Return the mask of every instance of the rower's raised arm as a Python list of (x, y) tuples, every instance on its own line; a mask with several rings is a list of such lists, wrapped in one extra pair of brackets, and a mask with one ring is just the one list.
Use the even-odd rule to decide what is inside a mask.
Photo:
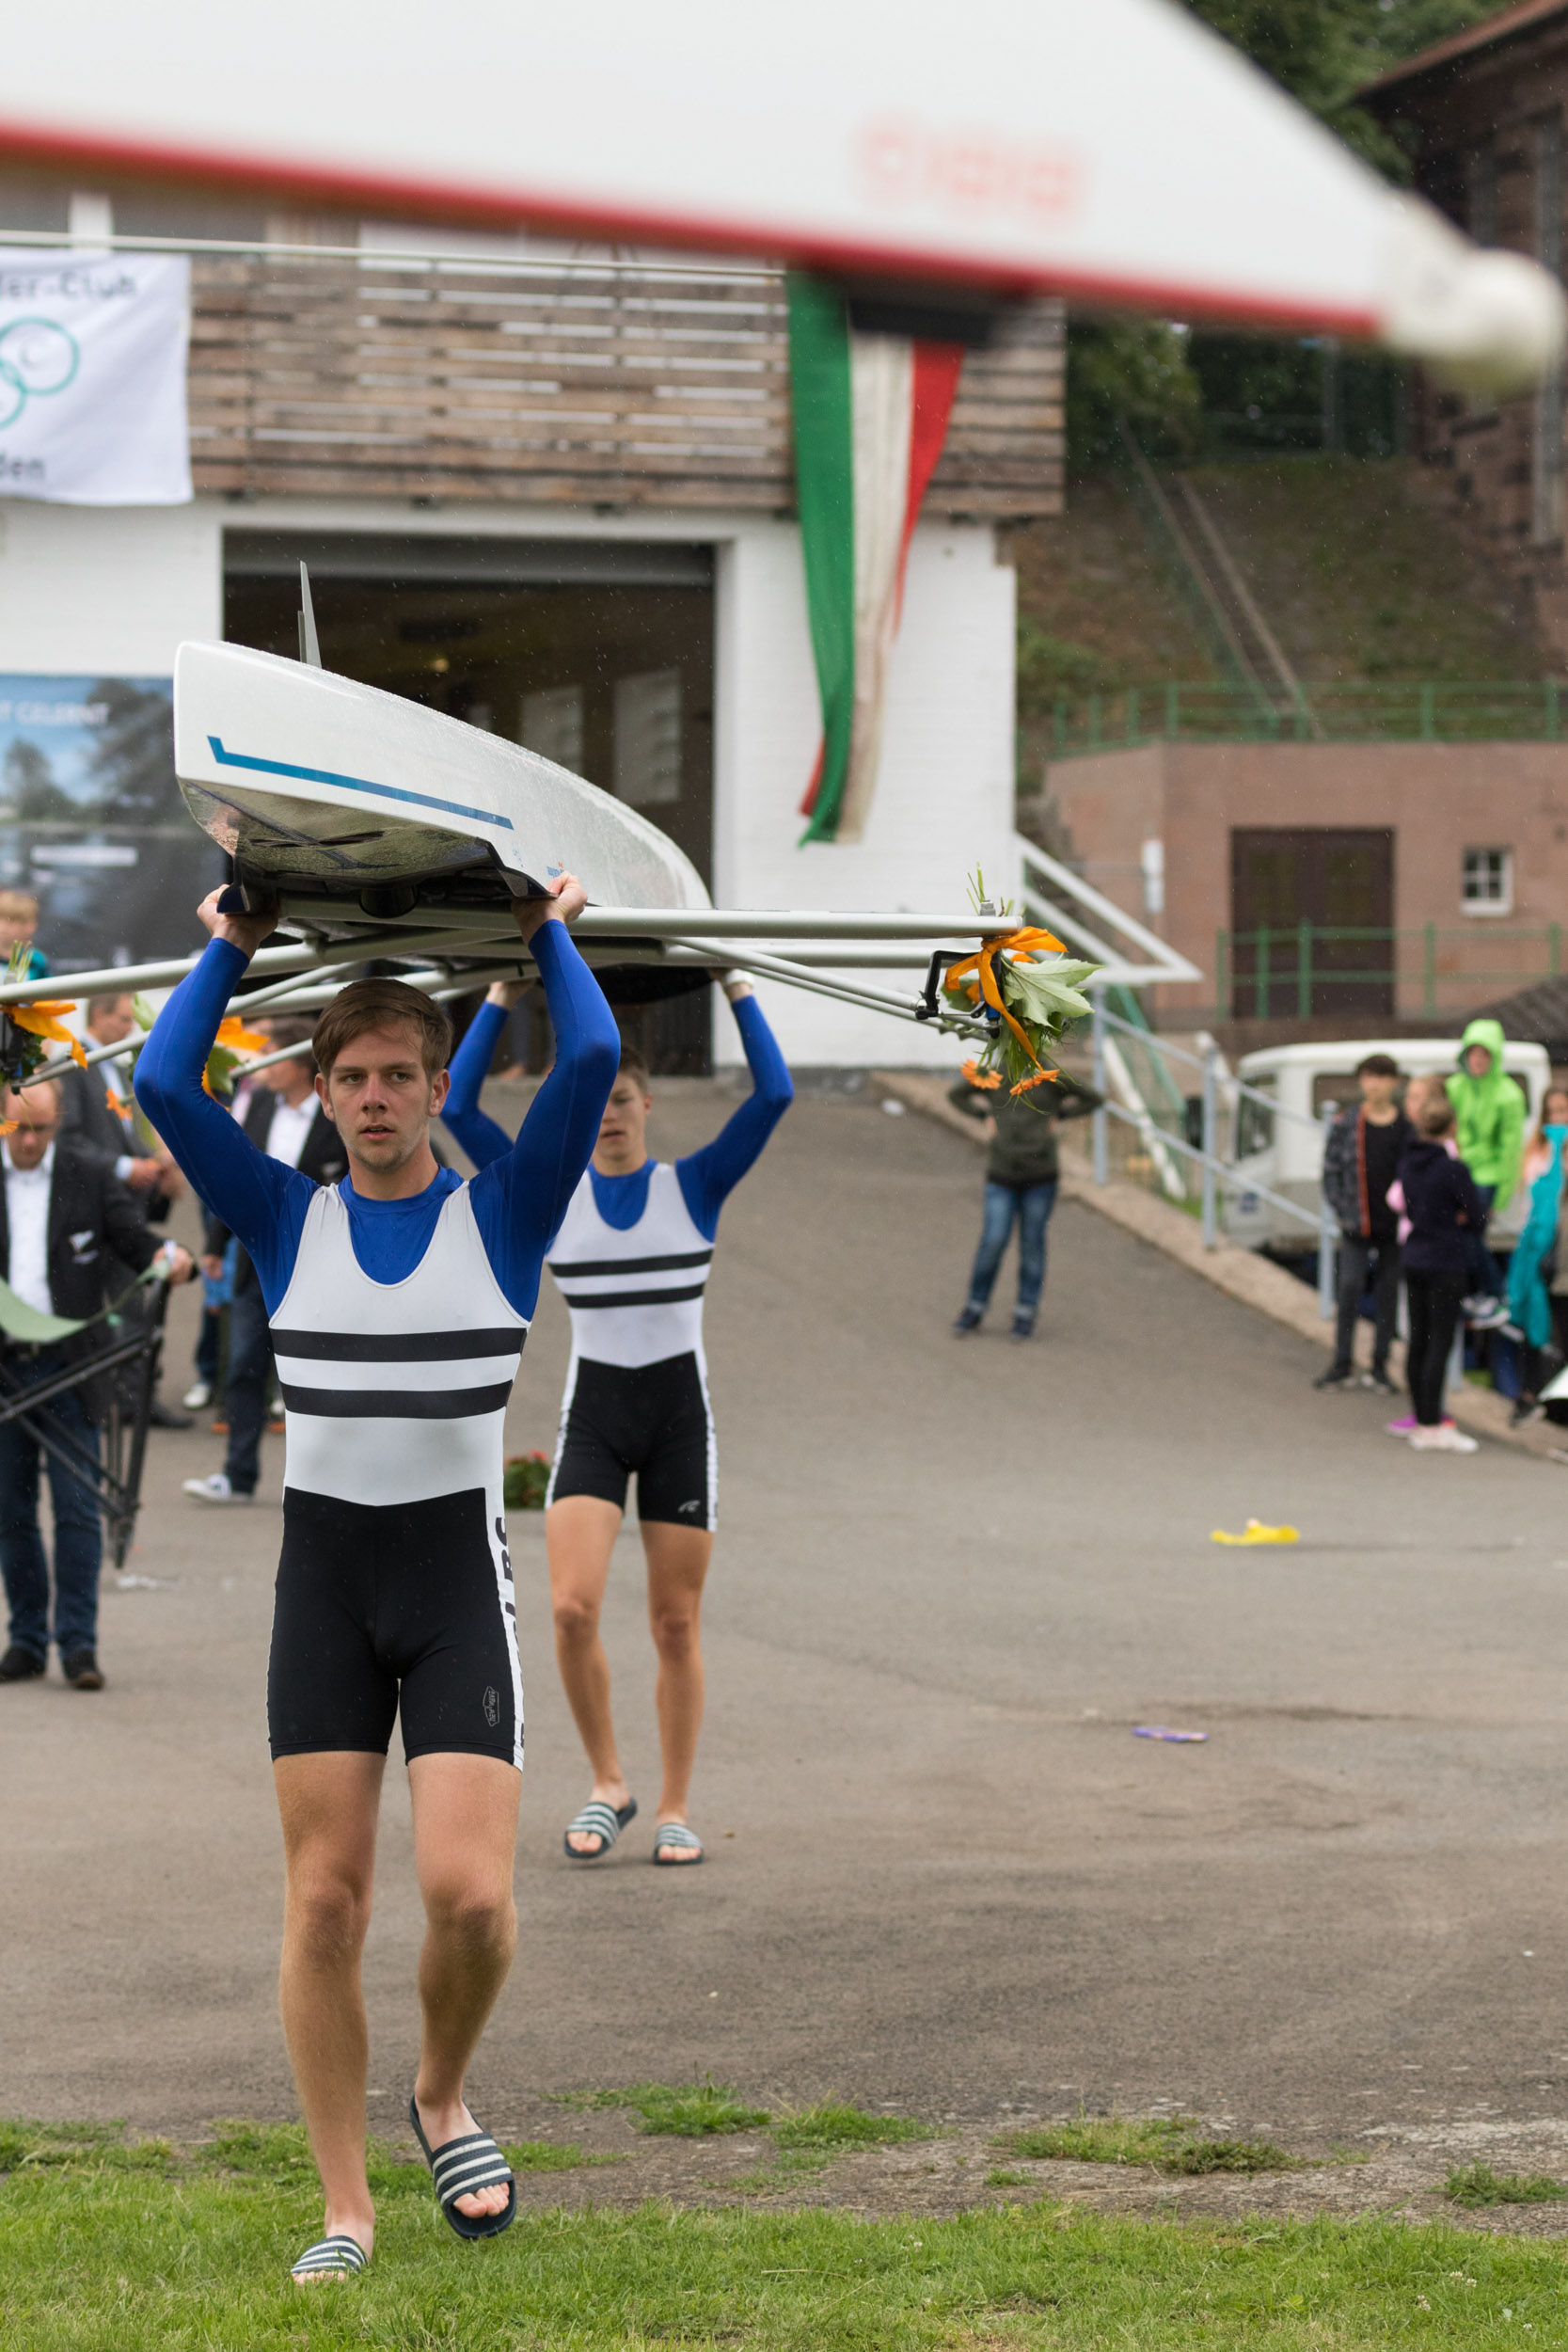
[(512, 1137), (480, 1107), (480, 1094), (510, 1009), (499, 991), (493, 990), (474, 1016), (449, 1067), (450, 1090), (440, 1115), (445, 1124), (476, 1168), (483, 1168), (512, 1150)]
[(545, 989), (555, 1039), (555, 1057), (511, 1150), (482, 1171), (471, 1183), (472, 1204), (492, 1263), (509, 1301), (524, 1314), (533, 1311), (544, 1252), (590, 1162), (606, 1104), (619, 1069), (620, 1032), (601, 989), (570, 939), (564, 920), (550, 918), (532, 930), (531, 946)]
[(714, 1239), (723, 1200), (753, 1165), (794, 1098), (793, 1083), (782, 1052), (751, 986), (735, 977), (725, 984), (742, 1042), (752, 1081), (753, 1092), (737, 1107), (718, 1136), (706, 1146), (675, 1163), (682, 1192), (694, 1222), (708, 1240)]
[(219, 1025), (250, 956), (230, 938), (214, 934), (198, 963), (167, 999), (137, 1060), (133, 1088), (138, 1104), (207, 1207), (231, 1230), (251, 1256), (270, 1307), (286, 1284), (286, 1268), (314, 1187), (310, 1180), (259, 1152), (228, 1111), (204, 1089), (204, 1074)]

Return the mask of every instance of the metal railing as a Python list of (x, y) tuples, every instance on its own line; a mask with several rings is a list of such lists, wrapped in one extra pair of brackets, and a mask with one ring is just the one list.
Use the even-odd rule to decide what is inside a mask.
[(1292, 703), (1278, 707), (1259, 697), (1257, 688), (1221, 681), (1164, 683), (1058, 702), (1053, 709), (1050, 756), (1062, 758), (1160, 741), (1454, 741), (1568, 739), (1568, 691), (1561, 680), (1534, 681), (1310, 682), (1301, 685)]
[[(1240, 1170), (1221, 1151), (1221, 1091), (1232, 1111), (1231, 1135), (1235, 1136), (1235, 1112), (1244, 1101), (1260, 1105), (1273, 1121), (1287, 1120), (1311, 1128), (1325, 1140), (1333, 1110), (1317, 1120), (1281, 1105), (1274, 1096), (1221, 1072), (1224, 1057), (1212, 1040), (1196, 1053), (1110, 1011), (1103, 986), (1092, 989), (1091, 1051), (1094, 1087), (1103, 1101), (1091, 1119), (1093, 1176), (1098, 1187), (1110, 1182), (1110, 1120), (1122, 1121), (1138, 1135), (1168, 1194), (1173, 1191), (1166, 1173), (1179, 1160), (1196, 1173), (1202, 1246), (1212, 1250), (1220, 1242), (1220, 1196), (1225, 1189), (1257, 1198), (1311, 1235), (1316, 1244), (1318, 1308), (1325, 1320), (1334, 1313), (1338, 1224), (1321, 1188), (1317, 1209), (1308, 1210)], [(1118, 1040), (1126, 1038), (1164, 1063), (1174, 1062), (1198, 1073), (1199, 1138), (1197, 1144), (1161, 1120), (1132, 1080)], [(1167, 1089), (1185, 1105), (1189, 1097), (1166, 1071)], [(1185, 1205), (1189, 1196), (1183, 1180), (1173, 1194)], [(1109, 1098), (1117, 1088), (1132, 1099), (1119, 1104)]]
[(1433, 1018), (1446, 1009), (1473, 1010), (1479, 996), (1495, 990), (1506, 993), (1559, 977), (1563, 971), (1563, 925), (1505, 926), (1480, 914), (1465, 926), (1370, 927), (1324, 926), (1305, 918), (1293, 925), (1261, 926), (1251, 931), (1218, 930), (1215, 935), (1215, 1000), (1218, 1018), (1307, 1020), (1315, 1012), (1335, 1012), (1346, 989), (1386, 989), (1389, 1005)]

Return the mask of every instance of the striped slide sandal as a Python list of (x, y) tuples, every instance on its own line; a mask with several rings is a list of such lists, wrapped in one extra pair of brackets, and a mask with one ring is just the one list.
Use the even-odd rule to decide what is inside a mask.
[(370, 2259), (357, 2241), (346, 2234), (336, 2234), (325, 2237), (308, 2248), (291, 2268), (291, 2277), (301, 2281), (325, 2277), (346, 2277), (364, 2272)]
[[(438, 2206), (453, 2231), (462, 2238), (472, 2240), (497, 2235), (510, 2226), (516, 2213), (516, 2187), (515, 2178), (494, 2138), (481, 2131), (461, 2135), (433, 2151), (420, 2122), (416, 2099), (410, 2096), (409, 2121), (431, 2170)], [(503, 2183), (508, 2187), (508, 2203), (499, 2213), (471, 2217), (455, 2210), (454, 2199)]]
[[(593, 1863), (608, 1854), (623, 1831), (636, 1816), (638, 1808), (635, 1798), (628, 1798), (626, 1804), (617, 1810), (603, 1801), (592, 1800), (568, 1825), (563, 1836), (563, 1846), (567, 1860), (577, 1863)], [(591, 1851), (574, 1848), (570, 1841), (574, 1835), (591, 1835), (599, 1837), (600, 1844)]]
[(701, 1864), (705, 1858), (703, 1841), (687, 1824), (672, 1820), (658, 1824), (656, 1830), (653, 1858), (655, 1866), (689, 1869)]

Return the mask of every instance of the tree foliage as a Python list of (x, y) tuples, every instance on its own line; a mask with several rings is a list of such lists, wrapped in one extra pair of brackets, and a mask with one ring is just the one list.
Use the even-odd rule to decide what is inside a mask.
[(1497, 0), (1190, 0), (1194, 12), (1254, 61), (1267, 74), (1381, 169), (1402, 181), (1409, 180), (1409, 161), (1398, 139), (1354, 101), (1358, 91), (1401, 61), (1497, 12)]
[[(1196, 450), (1206, 407), (1249, 414), (1305, 414), (1318, 405), (1321, 358), (1315, 344), (1232, 333), (1194, 335), (1161, 322), (1074, 319), (1069, 323), (1066, 423), (1069, 464), (1075, 473), (1116, 458), (1118, 416), (1125, 416), (1150, 455), (1179, 458)], [(1195, 12), (1375, 167), (1402, 183), (1411, 177), (1411, 161), (1397, 135), (1356, 103), (1357, 92), (1397, 63), (1496, 12), (1496, 0), (1187, 0)]]
[(1171, 457), (1189, 455), (1196, 446), (1201, 399), (1198, 382), (1188, 361), (1186, 334), (1163, 321), (1074, 319), (1069, 326), (1067, 364), (1067, 437), (1070, 462), (1075, 472), (1119, 457), (1118, 419), (1124, 418), (1150, 454)]

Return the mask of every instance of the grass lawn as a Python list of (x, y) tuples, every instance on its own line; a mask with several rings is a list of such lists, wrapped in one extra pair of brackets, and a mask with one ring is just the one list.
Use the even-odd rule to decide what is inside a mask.
[[(464, 2247), (437, 2217), (423, 2169), (377, 2154), (372, 2173), (381, 2218), (373, 2266), (360, 2280), (297, 2290), (286, 2266), (318, 2228), (319, 2207), (298, 2129), (227, 2126), (212, 2146), (180, 2157), (159, 2142), (129, 2147), (115, 2134), (0, 2126), (0, 2342), (8, 2352), (266, 2352), (276, 2347), (396, 2347), (398, 2352), (517, 2352), (746, 2345), (800, 2352), (898, 2352), (902, 2346), (1078, 2347), (1269, 2346), (1269, 2352), (1351, 2352), (1357, 2347), (1568, 2345), (1568, 2263), (1556, 2245), (1388, 2221), (1184, 2225), (1105, 2219), (1047, 2202), (998, 2206), (953, 2220), (862, 2220), (836, 2211), (729, 2208), (527, 2211), (499, 2242)], [(511, 2152), (518, 2170), (563, 2169), (586, 2159), (556, 2146)]]

